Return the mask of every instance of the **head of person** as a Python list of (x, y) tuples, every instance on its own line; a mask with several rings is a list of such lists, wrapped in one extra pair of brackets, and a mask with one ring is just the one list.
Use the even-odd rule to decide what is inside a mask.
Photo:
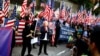
[(87, 31), (87, 27), (84, 27), (84, 31)]
[(48, 21), (44, 21), (43, 24), (43, 26), (48, 27)]
[(79, 29), (78, 28), (76, 24), (75, 26), (75, 30)]
[(95, 25), (97, 26), (94, 26), (91, 33), (90, 40), (89, 44), (90, 50), (93, 56), (100, 56), (100, 25)]
[(77, 39), (81, 39), (81, 35), (79, 31), (77, 34)]

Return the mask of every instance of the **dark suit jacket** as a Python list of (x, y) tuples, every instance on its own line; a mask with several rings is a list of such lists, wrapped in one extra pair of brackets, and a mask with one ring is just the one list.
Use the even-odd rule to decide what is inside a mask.
[(30, 25), (27, 23), (26, 22), (25, 27), (23, 30), (22, 35), (23, 39), (27, 39), (27, 37), (26, 36), (31, 33), (30, 30), (34, 30), (33, 27), (33, 22), (32, 25)]
[(45, 37), (46, 32), (47, 34), (47, 39), (49, 40), (50, 39), (49, 36), (49, 31), (46, 31), (43, 25), (40, 29), (41, 34), (40, 39), (41, 40), (43, 40)]

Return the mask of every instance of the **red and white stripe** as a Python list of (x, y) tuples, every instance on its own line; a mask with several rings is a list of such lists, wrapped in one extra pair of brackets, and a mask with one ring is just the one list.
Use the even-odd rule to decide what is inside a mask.
[(23, 17), (24, 17), (27, 11), (27, 0), (24, 0), (22, 6), (21, 7), (21, 11), (20, 16)]
[(47, 21), (48, 19), (48, 21), (52, 19), (53, 13), (53, 9), (52, 11), (48, 5), (47, 4), (43, 15), (43, 16)]
[(1, 20), (4, 16), (4, 15), (3, 11), (0, 11), (0, 18)]
[(4, 25), (3, 24), (3, 20), (5, 15), (4, 15), (3, 11), (0, 11), (0, 24)]
[(53, 18), (54, 12), (52, 8), (50, 11), (50, 16), (49, 21)]
[(11, 19), (13, 20), (8, 20), (5, 26), (6, 27), (13, 27), (15, 24), (16, 19)]
[(10, 1), (10, 0), (8, 0), (4, 2), (4, 6), (3, 11), (6, 16), (9, 11)]
[(29, 13), (29, 20), (32, 21), (34, 17), (34, 16), (32, 12), (32, 7), (34, 7), (34, 2), (36, 5), (36, 2), (35, 1), (30, 4), (28, 11)]
[(22, 32), (25, 27), (25, 20), (20, 20), (19, 23), (18, 30), (18, 34), (16, 36), (16, 44), (22, 44), (23, 40), (22, 42)]

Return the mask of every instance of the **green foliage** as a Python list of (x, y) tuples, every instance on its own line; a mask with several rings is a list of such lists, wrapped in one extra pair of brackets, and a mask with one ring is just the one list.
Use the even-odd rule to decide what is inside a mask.
[(40, 0), (36, 0), (36, 9), (39, 10), (40, 10)]
[[(79, 6), (84, 5), (85, 5), (86, 9), (88, 10), (93, 9), (94, 5), (90, 0), (68, 0), (75, 3), (79, 5)], [(97, 9), (93, 11), (93, 14), (97, 15), (100, 14), (100, 8), (97, 8)]]
[(92, 12), (94, 13), (92, 14), (99, 15), (100, 14), (100, 7), (98, 8)]
[(55, 5), (55, 9), (56, 9), (60, 7), (60, 2), (57, 2), (56, 0)]
[[(22, 4), (24, 0), (10, 0), (11, 3), (14, 4), (22, 5)], [(28, 5), (27, 5), (28, 7), (31, 2), (31, 0), (28, 0)]]

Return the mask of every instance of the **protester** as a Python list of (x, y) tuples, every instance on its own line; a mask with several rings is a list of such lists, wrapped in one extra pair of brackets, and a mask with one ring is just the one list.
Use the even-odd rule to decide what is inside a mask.
[(45, 22), (44, 20), (43, 25), (40, 30), (41, 31), (40, 42), (39, 52), (38, 55), (40, 55), (42, 51), (42, 47), (44, 46), (44, 54), (47, 55), (48, 55), (47, 50), (47, 46), (49, 39), (49, 37), (48, 26), (48, 22), (46, 20)]
[(57, 43), (60, 35), (60, 21), (58, 19), (55, 24), (56, 26), (56, 30), (55, 37), (55, 41), (54, 46), (57, 47)]
[(77, 56), (80, 56), (87, 51), (87, 45), (83, 40), (81, 34), (82, 36), (81, 32), (77, 32), (77, 39), (75, 45), (77, 48)]
[(90, 38), (89, 47), (91, 52), (91, 56), (100, 56), (100, 42), (99, 44), (100, 40), (100, 25), (95, 25), (97, 26), (94, 26), (92, 31), (91, 34)]
[(28, 16), (25, 17), (25, 18), (27, 22), (25, 24), (25, 28), (24, 28), (22, 33), (23, 45), (22, 49), (21, 56), (24, 56), (26, 49), (27, 46), (28, 48), (28, 55), (26, 56), (32, 56), (31, 51), (31, 40), (33, 36), (32, 37), (33, 31), (33, 22), (28, 20)]

